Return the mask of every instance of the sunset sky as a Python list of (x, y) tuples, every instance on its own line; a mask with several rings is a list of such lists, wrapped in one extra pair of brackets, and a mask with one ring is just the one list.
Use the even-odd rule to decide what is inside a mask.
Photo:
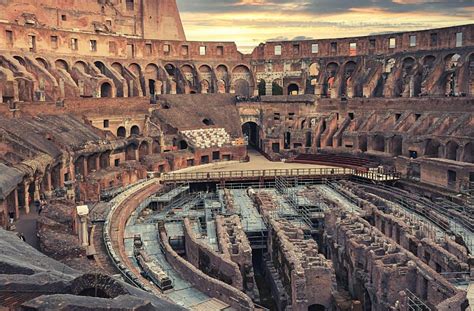
[(317, 39), (355, 36), (400, 31), (405, 31), (468, 24), (474, 22), (474, 0), (452, 0), (448, 1), (430, 0), (298, 0), (294, 1), (278, 0), (177, 0), (188, 40), (219, 41), (235, 41), (242, 52), (249, 52), (261, 42), (276, 40), (308, 39), (313, 38)]

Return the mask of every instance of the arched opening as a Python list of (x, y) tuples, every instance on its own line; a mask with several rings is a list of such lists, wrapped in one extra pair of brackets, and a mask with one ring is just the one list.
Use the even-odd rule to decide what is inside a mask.
[(121, 138), (125, 138), (126, 136), (126, 131), (125, 127), (121, 126), (117, 129), (117, 137)]
[(73, 66), (73, 68), (81, 72), (86, 73), (87, 73), (87, 64), (85, 62), (81, 61), (77, 61)]
[(341, 95), (346, 96), (353, 97), (354, 95), (351, 88), (352, 88), (353, 83), (352, 78), (352, 76), (356, 69), (357, 65), (354, 61), (348, 61), (344, 66), (344, 77), (342, 82), (341, 91)]
[(101, 61), (97, 61), (95, 62), (94, 63), (95, 67), (97, 67), (101, 73), (101, 74), (105, 75), (106, 73), (106, 68), (104, 64), (105, 63), (99, 62)]
[(48, 69), (49, 69), (49, 65), (47, 61), (44, 59), (39, 57), (37, 58), (36, 59), (36, 60), (43, 68)]
[(165, 67), (166, 72), (167, 72), (170, 77), (174, 77), (175, 75), (176, 69), (174, 65), (170, 64), (166, 64)]
[(201, 83), (201, 93), (204, 94), (205, 94), (209, 93), (210, 89), (210, 85), (208, 81), (206, 80), (202, 80)]
[(337, 73), (338, 73), (339, 66), (336, 62), (332, 62), (327, 65), (326, 70), (326, 75), (327, 77), (326, 82), (324, 86), (324, 90), (323, 95), (327, 96), (331, 96), (335, 86), (334, 84), (336, 80)]
[(261, 96), (265, 96), (266, 94), (266, 84), (265, 80), (261, 79), (258, 84), (258, 95)]
[(284, 149), (290, 149), (291, 147), (291, 132), (285, 132), (284, 137)]
[(451, 141), (447, 143), (446, 148), (446, 158), (450, 160), (456, 161), (458, 157), (457, 158), (459, 146), (455, 141)]
[(299, 87), (298, 85), (293, 83), (288, 86), (288, 95), (298, 95), (299, 93)]
[(272, 82), (272, 95), (274, 95), (278, 96), (283, 95), (283, 88), (282, 86), (283, 84), (281, 79), (277, 79)]
[(465, 162), (470, 163), (474, 163), (474, 143), (470, 142), (464, 146), (464, 150), (463, 157), (462, 161)]
[(62, 60), (63, 59), (59, 59), (55, 61), (55, 67), (58, 69), (62, 69), (68, 72), (69, 71), (69, 67), (66, 61)]
[(359, 148), (362, 152), (366, 152), (367, 150), (367, 136), (360, 136), (359, 139)]
[(105, 98), (112, 97), (112, 86), (107, 82), (103, 82), (100, 89), (100, 96), (101, 98)]
[(118, 73), (123, 76), (123, 67), (120, 63), (116, 62), (111, 65), (114, 70)]
[(206, 118), (202, 121), (206, 126), (210, 126), (214, 125), (214, 121), (213, 123), (212, 119)]
[(156, 85), (155, 84), (155, 80), (151, 79), (148, 80), (149, 89), (149, 93), (152, 98), (155, 94), (155, 89)]
[(440, 148), (441, 146), (439, 141), (431, 139), (428, 139), (426, 143), (425, 152), (425, 156), (432, 158), (438, 158), (440, 154)]
[(136, 125), (135, 125), (131, 127), (131, 136), (136, 136), (140, 135), (140, 128)]
[(87, 171), (86, 173), (84, 164), (85, 162), (85, 157), (83, 156), (79, 156), (74, 163), (75, 174), (77, 178), (79, 175), (83, 177), (87, 175)]
[(392, 152), (394, 156), (398, 156), (402, 154), (402, 150), (403, 140), (402, 136), (397, 135), (393, 137), (392, 142), (392, 148), (393, 148)]
[(97, 165), (96, 166), (97, 162), (98, 155), (96, 154), (92, 154), (94, 155), (90, 155), (87, 159), (87, 165), (88, 173), (91, 173), (98, 170)]
[(247, 81), (243, 79), (239, 79), (234, 82), (234, 84), (235, 94), (239, 96), (243, 96), (247, 97), (250, 96), (250, 87), (248, 81)]
[(318, 304), (313, 304), (308, 307), (308, 311), (324, 311), (326, 310), (325, 306)]
[(129, 161), (136, 160), (136, 153), (137, 149), (138, 149), (136, 144), (134, 143), (131, 144), (126, 147), (125, 153), (126, 155), (126, 160)]
[(373, 149), (376, 151), (380, 152), (384, 152), (385, 150), (385, 137), (382, 135), (378, 135), (374, 136), (374, 142)]
[(109, 167), (110, 165), (110, 151), (109, 151), (102, 153), (100, 156), (100, 167), (101, 169), (105, 169)]
[(182, 141), (179, 141), (177, 145), (179, 146), (177, 147), (181, 150), (184, 150), (188, 148), (188, 143), (184, 140), (180, 140)]
[(149, 153), (149, 146), (147, 142), (145, 141), (141, 143), (139, 149), (139, 159), (141, 160), (145, 158)]
[(312, 133), (310, 132), (306, 132), (306, 141), (305, 146), (308, 148), (312, 147)]
[(245, 138), (248, 143), (248, 145), (257, 149), (259, 149), (259, 142), (260, 128), (257, 124), (257, 123), (253, 122), (249, 121), (251, 122), (247, 122), (242, 125), (242, 131)]
[(21, 65), (25, 67), (26, 66), (26, 62), (25, 61), (22, 57), (18, 56), (14, 56), (13, 58), (18, 61)]

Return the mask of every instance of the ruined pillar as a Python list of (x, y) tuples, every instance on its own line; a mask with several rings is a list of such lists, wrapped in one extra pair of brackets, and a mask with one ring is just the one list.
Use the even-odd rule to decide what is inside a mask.
[(19, 209), (18, 191), (18, 189), (16, 188), (13, 193), (14, 197), (14, 204), (13, 208), (15, 212), (15, 219), (19, 219), (20, 214)]
[(30, 197), (29, 190), (30, 182), (25, 182), (23, 183), (24, 187), (24, 203), (25, 213), (28, 214), (29, 214), (29, 209), (30, 209), (29, 205), (29, 201)]
[(0, 226), (7, 229), (9, 216), (8, 217), (9, 211), (7, 202), (7, 198), (6, 197), (4, 201), (1, 201), (0, 199), (0, 211), (1, 211), (0, 215), (2, 215), (0, 218)]
[(95, 167), (96, 171), (99, 171), (101, 168), (100, 157), (98, 154), (93, 156), (95, 156)]
[(87, 158), (85, 155), (83, 158), (83, 178), (85, 179), (87, 177), (88, 173), (88, 167)]
[(77, 206), (76, 209), (76, 224), (80, 245), (86, 247), (89, 245), (88, 220), (89, 209), (87, 205), (83, 205), (81, 206)]
[(46, 181), (46, 185), (44, 193), (47, 198), (51, 197), (52, 193), (52, 179), (51, 172), (46, 172), (46, 177), (45, 175)]
[(32, 182), (34, 182), (34, 189), (33, 200), (40, 200), (40, 195), (41, 191), (40, 190), (41, 183), (40, 179), (36, 179)]

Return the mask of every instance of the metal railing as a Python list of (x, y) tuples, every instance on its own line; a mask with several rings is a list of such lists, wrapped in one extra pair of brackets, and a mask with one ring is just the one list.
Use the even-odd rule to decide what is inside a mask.
[(240, 170), (232, 171), (210, 172), (198, 172), (172, 173), (164, 174), (162, 177), (163, 182), (194, 181), (216, 181), (230, 179), (253, 179), (296, 176), (303, 177), (325, 177), (332, 176), (341, 178), (351, 176), (355, 176), (376, 181), (385, 181), (396, 180), (400, 178), (400, 174), (395, 172), (367, 172), (346, 168), (311, 168), (307, 169), (280, 169), (258, 170)]

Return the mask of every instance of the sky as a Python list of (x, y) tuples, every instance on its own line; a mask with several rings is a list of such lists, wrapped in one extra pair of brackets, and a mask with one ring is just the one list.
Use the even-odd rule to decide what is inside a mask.
[(293, 1), (285, 0), (177, 0), (188, 41), (234, 41), (242, 53), (250, 53), (259, 43), (268, 41), (337, 38), (402, 31), (407, 31), (451, 26), (474, 23), (474, 0), (450, 0), (446, 1), (436, 0), (297, 0)]

